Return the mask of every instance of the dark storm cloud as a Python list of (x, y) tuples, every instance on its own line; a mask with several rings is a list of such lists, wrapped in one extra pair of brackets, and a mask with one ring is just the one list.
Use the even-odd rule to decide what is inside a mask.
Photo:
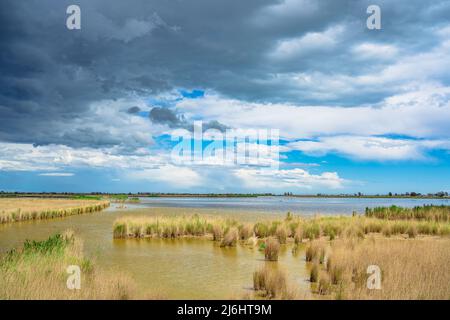
[[(2, 1), (0, 39), (0, 140), (41, 144), (59, 143), (75, 146), (108, 146), (122, 143), (119, 137), (108, 137), (108, 131), (101, 125), (89, 128), (75, 126), (92, 117), (90, 106), (93, 101), (112, 100), (136, 95), (144, 97), (179, 88), (213, 90), (225, 96), (252, 101), (353, 105), (362, 102), (377, 102), (391, 92), (389, 87), (360, 87), (348, 93), (338, 88), (333, 96), (324, 95), (322, 91), (330, 91), (327, 86), (298, 87), (288, 80), (279, 79), (282, 74), (297, 73), (353, 76), (367, 72), (377, 72), (380, 66), (377, 62), (355, 61), (348, 53), (350, 46), (365, 41), (394, 44), (409, 52), (418, 52), (436, 44), (429, 34), (433, 28), (448, 25), (450, 6), (447, 1), (436, 1), (431, 5), (423, 1), (383, 1), (233, 0), (223, 1), (199, 0), (191, 1), (143, 0), (121, 1), (99, 0), (76, 0), (82, 11), (82, 29), (70, 31), (65, 28), (66, 8), (75, 1), (32, 0), (28, 1)], [(282, 40), (302, 37), (312, 32), (334, 34), (342, 26), (342, 31), (329, 50), (307, 50), (290, 58), (272, 58), (271, 54)], [(378, 32), (370, 32), (365, 28), (366, 8), (371, 3), (381, 4), (383, 12), (383, 30)], [(154, 113), (152, 121), (180, 127), (192, 125), (158, 108)], [(225, 129), (219, 121), (207, 126)]]
[[(170, 128), (182, 128), (193, 132), (194, 127), (193, 123), (187, 121), (183, 115), (178, 115), (172, 110), (167, 108), (161, 107), (153, 107), (149, 114), (149, 117), (152, 122), (156, 124), (161, 124), (166, 125)], [(202, 130), (215, 129), (224, 132), (228, 127), (216, 120), (213, 120), (202, 124)]]
[(140, 112), (142, 110), (139, 107), (135, 106), (131, 107), (126, 111), (130, 114), (135, 114)]
[(184, 126), (185, 124), (185, 120), (181, 117), (177, 115), (171, 110), (166, 108), (160, 107), (155, 107), (150, 111), (149, 116), (150, 120), (155, 123), (167, 125), (171, 128), (175, 128)]

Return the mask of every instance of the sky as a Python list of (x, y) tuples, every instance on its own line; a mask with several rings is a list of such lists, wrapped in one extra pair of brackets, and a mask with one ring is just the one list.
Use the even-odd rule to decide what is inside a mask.
[[(0, 26), (0, 191), (61, 192), (182, 192), (203, 193), (260, 192), (309, 194), (434, 192), (450, 190), (450, 2), (413, 0), (384, 1), (286, 0), (139, 0), (121, 1), (99, 0), (1, 0)], [(235, 140), (235, 145), (227, 145), (229, 133), (244, 131), (276, 134), (276, 139)], [(81, 8), (81, 30), (68, 30), (66, 8), (74, 3)], [(366, 25), (368, 5), (378, 5), (381, 10), (381, 29), (369, 30)], [(244, 161), (227, 161), (217, 156), (233, 148), (244, 148)], [(191, 161), (198, 151), (203, 161)], [(184, 146), (184, 153), (175, 152)]]

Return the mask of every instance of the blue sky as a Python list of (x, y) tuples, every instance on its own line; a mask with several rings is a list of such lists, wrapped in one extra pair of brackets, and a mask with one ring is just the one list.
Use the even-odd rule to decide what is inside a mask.
[[(106, 192), (289, 192), (305, 194), (326, 193), (392, 193), (450, 191), (450, 5), (448, 1), (435, 1), (431, 4), (420, 1), (345, 1), (273, 0), (176, 2), (134, 0), (129, 4), (101, 0), (79, 1), (82, 13), (82, 30), (68, 30), (63, 22), (68, 1), (8, 2), (0, 14), (3, 27), (0, 31), (0, 120), (0, 191)], [(231, 163), (209, 153), (200, 164), (174, 154), (180, 133), (190, 137), (189, 142), (198, 141), (191, 135), (201, 121), (204, 135), (202, 152), (210, 151), (208, 134), (215, 134), (218, 144), (233, 130), (279, 131), (279, 144), (267, 154), (268, 146), (262, 141), (252, 141), (247, 147), (265, 154), (259, 158), (249, 153), (246, 162)], [(366, 7), (371, 4), (379, 4), (382, 14), (382, 30), (368, 30)]]

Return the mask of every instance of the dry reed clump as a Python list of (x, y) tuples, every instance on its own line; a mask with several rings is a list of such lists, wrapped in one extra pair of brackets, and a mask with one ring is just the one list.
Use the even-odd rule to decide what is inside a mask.
[[(349, 239), (338, 240), (332, 243), (332, 252), (328, 260), (326, 270), (336, 298), (347, 299), (448, 299), (450, 295), (450, 274), (448, 270), (448, 263), (450, 259), (450, 239), (390, 239), (376, 238), (357, 241)], [(376, 265), (380, 267), (382, 275), (382, 285), (381, 290), (368, 290), (367, 285), (367, 269), (369, 265)]]
[(303, 222), (303, 219), (299, 218), (292, 218), (291, 220), (287, 221), (285, 221), (286, 229), (287, 229), (288, 237), (293, 237), (295, 236), (295, 232), (298, 227), (300, 227)]
[(224, 233), (224, 231), (222, 227), (223, 226), (215, 225), (212, 228), (213, 239), (214, 241), (218, 241), (222, 240)]
[[(61, 235), (57, 234), (44, 241), (27, 241), (21, 250), (10, 252), (0, 259), (0, 299), (44, 299), (48, 300), (59, 299), (125, 299), (138, 298), (135, 283), (126, 275), (121, 273), (99, 269), (89, 260), (82, 256), (82, 242), (70, 233)], [(66, 284), (68, 275), (66, 270), (69, 265), (78, 265), (81, 270), (81, 290), (69, 290)], [(152, 297), (148, 294), (147, 298)]]
[(314, 283), (318, 281), (319, 271), (319, 267), (317, 263), (314, 263), (312, 267), (311, 266), (310, 277), (310, 282)]
[(287, 229), (285, 226), (280, 224), (280, 225), (277, 226), (275, 233), (275, 235), (278, 240), (280, 244), (286, 244), (286, 242), (288, 234)]
[(410, 238), (415, 238), (418, 234), (417, 227), (413, 225), (409, 226), (408, 226), (407, 230), (406, 230), (409, 237)]
[(284, 272), (277, 269), (266, 266), (258, 270), (253, 273), (253, 286), (254, 290), (258, 291), (264, 297), (270, 299), (294, 299), (295, 295), (294, 291), (288, 287), (286, 276)]
[(269, 232), (269, 228), (267, 224), (263, 222), (257, 222), (254, 226), (254, 232), (257, 238), (265, 238), (270, 235)]
[(386, 237), (390, 237), (393, 233), (393, 231), (390, 224), (385, 224), (382, 228), (382, 234)]
[(8, 223), (20, 221), (46, 219), (55, 218), (94, 212), (99, 211), (109, 206), (109, 201), (78, 199), (56, 199), (12, 198), (4, 198), (0, 200), (0, 223)]
[(302, 243), (303, 239), (303, 229), (300, 225), (296, 227), (294, 234), (294, 241), (296, 245)]
[(319, 225), (320, 220), (318, 219), (314, 219), (314, 220), (304, 224), (303, 235), (304, 238), (312, 240), (314, 239), (318, 239), (321, 235), (321, 231), (320, 224)]
[(238, 229), (235, 227), (233, 227), (229, 229), (223, 238), (220, 245), (222, 247), (229, 247), (236, 246), (238, 240), (239, 234)]
[(325, 259), (326, 251), (326, 247), (327, 245), (325, 241), (319, 240), (317, 241), (312, 241), (307, 248), (305, 254), (305, 260), (308, 262), (315, 262), (324, 263)]
[(242, 240), (247, 240), (252, 237), (253, 237), (254, 233), (253, 230), (253, 226), (250, 224), (241, 224), (243, 225), (239, 225), (238, 230), (239, 228), (239, 239)]
[(323, 271), (320, 271), (318, 277), (319, 279), (317, 289), (317, 293), (321, 295), (328, 295), (332, 293), (332, 285), (330, 277), (327, 272)]
[(364, 227), (360, 224), (355, 224), (352, 224), (346, 227), (344, 232), (346, 237), (349, 238), (354, 237), (361, 238), (361, 239), (365, 237), (364, 231)]
[(270, 237), (266, 240), (264, 252), (265, 256), (265, 259), (269, 261), (277, 261), (280, 248), (280, 244), (277, 238), (271, 237)]

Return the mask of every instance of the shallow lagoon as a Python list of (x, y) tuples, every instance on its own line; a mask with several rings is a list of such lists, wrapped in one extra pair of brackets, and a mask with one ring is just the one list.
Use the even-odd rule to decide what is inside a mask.
[(113, 239), (112, 230), (113, 221), (119, 216), (128, 215), (146, 215), (201, 214), (229, 216), (243, 220), (251, 220), (277, 218), (283, 217), (287, 211), (308, 216), (319, 213), (324, 214), (351, 214), (353, 210), (362, 213), (366, 206), (382, 206), (395, 204), (401, 206), (411, 206), (427, 204), (448, 204), (448, 200), (400, 199), (343, 199), (264, 197), (239, 199), (221, 198), (143, 198), (141, 204), (126, 204), (126, 208), (120, 208), (115, 204), (105, 211), (57, 219), (0, 225), (0, 253), (21, 245), (25, 239), (42, 240), (55, 233), (71, 229), (84, 240), (84, 250), (87, 256), (95, 259), (98, 265), (127, 272), (136, 280), (139, 289), (152, 291), (171, 299), (221, 299), (240, 298), (251, 293), (253, 270), (268, 263), (273, 267), (285, 269), (291, 282), (296, 284), (304, 298), (310, 297), (307, 266), (304, 260), (304, 252), (300, 251), (293, 255), (291, 245), (282, 246), (279, 262), (265, 262), (263, 253), (258, 250), (241, 245), (234, 248), (221, 248), (211, 240), (201, 239), (133, 239), (127, 240)]

